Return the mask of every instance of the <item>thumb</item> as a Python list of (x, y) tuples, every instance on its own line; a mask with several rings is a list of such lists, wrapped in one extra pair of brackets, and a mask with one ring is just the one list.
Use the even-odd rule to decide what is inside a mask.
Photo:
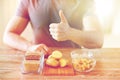
[(60, 15), (61, 22), (66, 23), (67, 23), (67, 20), (62, 10), (59, 11), (59, 17)]

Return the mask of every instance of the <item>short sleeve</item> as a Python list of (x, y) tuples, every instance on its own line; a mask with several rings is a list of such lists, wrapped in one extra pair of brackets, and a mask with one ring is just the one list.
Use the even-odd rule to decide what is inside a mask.
[(16, 15), (19, 16), (23, 17), (27, 19), (29, 19), (28, 9), (29, 3), (28, 5), (28, 0), (19, 0), (19, 3), (16, 11)]

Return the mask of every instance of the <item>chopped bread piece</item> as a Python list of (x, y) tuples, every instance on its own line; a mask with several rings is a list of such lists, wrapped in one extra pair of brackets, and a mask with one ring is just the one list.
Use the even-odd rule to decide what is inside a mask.
[(46, 60), (46, 65), (53, 67), (55, 67), (59, 66), (59, 61), (57, 61), (57, 60), (53, 58), (50, 58)]
[(73, 66), (76, 71), (84, 72), (87, 71), (91, 70), (94, 65), (93, 66), (94, 63), (92, 59), (90, 58), (81, 58), (79, 59), (74, 59), (73, 62)]
[(53, 58), (58, 59), (62, 58), (62, 53), (60, 51), (56, 50), (54, 51), (53, 51), (51, 55), (52, 55)]
[(40, 61), (34, 60), (24, 60), (23, 63), (24, 71), (27, 72), (39, 72), (40, 65)]
[(56, 59), (54, 57), (53, 58), (51, 54), (50, 56), (49, 54), (48, 59), (52, 58)]
[(64, 67), (68, 65), (68, 60), (63, 58), (62, 57), (59, 61), (60, 63), (60, 67)]

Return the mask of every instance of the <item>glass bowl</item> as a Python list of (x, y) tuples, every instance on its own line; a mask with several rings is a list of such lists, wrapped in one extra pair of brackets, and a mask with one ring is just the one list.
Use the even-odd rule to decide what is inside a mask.
[(89, 72), (93, 70), (96, 64), (96, 60), (94, 58), (93, 52), (87, 49), (78, 49), (71, 52), (71, 54), (72, 62), (74, 70), (78, 72)]

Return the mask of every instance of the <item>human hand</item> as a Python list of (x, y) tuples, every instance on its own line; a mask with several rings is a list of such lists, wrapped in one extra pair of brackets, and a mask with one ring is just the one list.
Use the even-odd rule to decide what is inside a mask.
[(68, 32), (70, 28), (70, 27), (66, 18), (64, 15), (62, 9), (61, 11), (60, 9), (59, 14), (61, 21), (60, 23), (51, 23), (49, 27), (51, 28), (49, 29), (51, 36), (52, 34), (53, 39), (57, 40), (58, 41), (63, 41), (68, 40), (68, 34), (69, 36)]
[(43, 52), (45, 54), (45, 58), (46, 57), (51, 54), (51, 50), (44, 44), (37, 44), (39, 45), (34, 45), (29, 47), (28, 50), (28, 51), (35, 52), (33, 51), (39, 52)]

